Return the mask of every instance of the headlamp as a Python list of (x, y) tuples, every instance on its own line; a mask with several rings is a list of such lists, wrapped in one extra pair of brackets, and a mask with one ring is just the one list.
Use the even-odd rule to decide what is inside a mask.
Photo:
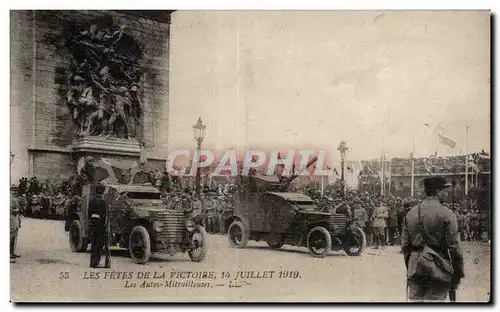
[(194, 221), (190, 220), (189, 220), (187, 221), (186, 222), (186, 229), (190, 232), (194, 231), (196, 228), (196, 223)]
[(153, 229), (157, 232), (161, 232), (163, 229), (163, 223), (160, 221), (155, 221), (153, 224)]

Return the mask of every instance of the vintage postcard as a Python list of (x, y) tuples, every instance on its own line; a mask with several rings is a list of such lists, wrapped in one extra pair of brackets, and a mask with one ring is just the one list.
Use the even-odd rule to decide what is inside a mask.
[(402, 302), (428, 301), (489, 302), (491, 288), (490, 53), (491, 12), (485, 11), (107, 11), (14, 10), (10, 12), (10, 294), (11, 302)]

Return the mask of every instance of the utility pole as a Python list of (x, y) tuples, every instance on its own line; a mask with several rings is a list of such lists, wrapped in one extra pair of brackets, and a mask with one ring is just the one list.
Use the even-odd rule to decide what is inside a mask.
[(381, 196), (384, 196), (385, 183), (384, 160), (384, 151), (381, 156)]
[(414, 195), (414, 178), (415, 160), (415, 155), (414, 157), (415, 151), (415, 140), (414, 131), (413, 129), (412, 136), (412, 144), (411, 163), (411, 196), (413, 199)]
[(467, 197), (468, 193), (468, 184), (469, 186), (468, 179), (469, 171), (468, 169), (469, 165), (468, 146), (468, 130), (469, 126), (470, 125), (466, 124), (465, 129), (465, 171), (465, 194)]

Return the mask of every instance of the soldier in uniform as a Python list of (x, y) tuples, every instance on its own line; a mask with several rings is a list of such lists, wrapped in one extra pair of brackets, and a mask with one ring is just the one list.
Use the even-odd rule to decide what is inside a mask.
[(387, 220), (389, 216), (387, 207), (385, 202), (381, 201), (380, 205), (375, 209), (373, 216), (373, 224), (372, 224), (375, 242), (375, 249), (379, 249), (379, 246), (383, 248), (386, 244), (385, 230), (387, 226)]
[(98, 184), (95, 188), (95, 196), (92, 197), (89, 202), (89, 220), (91, 220), (91, 248), (90, 267), (95, 268), (99, 267), (100, 262), (102, 253), (104, 246), (106, 234), (106, 228), (105, 224), (106, 214), (106, 203), (103, 196), (105, 189), (104, 185)]
[(16, 198), (12, 195), (12, 191), (11, 189), (10, 216), (10, 256), (11, 262), (14, 262), (16, 258), (21, 257), (15, 253), (15, 249), (17, 241), (18, 232), (21, 226), (21, 221), (20, 217), (19, 208)]
[(356, 200), (358, 201), (355, 201), (353, 214), (354, 224), (356, 225), (364, 231), (365, 229), (365, 225), (368, 220), (368, 215), (366, 211), (361, 204), (361, 200)]
[[(426, 195), (426, 199), (422, 201), (420, 205), (414, 206), (407, 214), (404, 220), (402, 238), (402, 249), (407, 270), (408, 290), (408, 296), (410, 300), (421, 301), (428, 301), (445, 300), (448, 294), (454, 293), (461, 280), (464, 276), (463, 261), (463, 256), (459, 246), (458, 237), (458, 226), (457, 219), (453, 212), (449, 209), (440, 204), (438, 192), (444, 189), (446, 181), (443, 177), (430, 177), (424, 180), (424, 187)], [(423, 249), (424, 244), (431, 248), (445, 259), (452, 262), (453, 270), (453, 274), (451, 283), (438, 282), (420, 272), (417, 263), (419, 256)], [(425, 234), (422, 232), (418, 217), (419, 206), (421, 210), (423, 227)]]
[(396, 200), (393, 198), (391, 198), (389, 203), (389, 207), (387, 223), (387, 240), (389, 245), (392, 246), (395, 244), (398, 225), (398, 212), (396, 206)]

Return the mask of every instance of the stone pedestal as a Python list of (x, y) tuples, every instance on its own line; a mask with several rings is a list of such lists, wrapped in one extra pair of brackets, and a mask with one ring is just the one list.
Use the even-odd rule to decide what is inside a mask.
[(80, 171), (84, 163), (84, 159), (89, 156), (93, 157), (94, 159), (99, 160), (102, 158), (106, 158), (124, 161), (134, 161), (138, 163), (139, 161), (141, 149), (139, 143), (134, 139), (129, 140), (117, 138), (111, 138), (96, 136), (87, 136), (75, 140), (72, 145), (72, 154), (77, 163), (77, 171)]
[(128, 139), (110, 138), (95, 136), (89, 136), (80, 138), (73, 142), (72, 148), (72, 152), (77, 154), (81, 154), (96, 153), (103, 154), (122, 155), (139, 157), (141, 151), (139, 143), (134, 139), (126, 140)]
[(137, 140), (133, 139), (110, 138), (97, 136), (87, 136), (75, 140), (72, 145), (71, 153), (76, 164), (77, 173), (82, 168), (85, 162), (85, 158), (89, 156), (96, 160), (113, 161), (113, 160), (118, 161), (121, 163), (118, 167), (122, 166), (129, 169), (138, 166), (143, 161), (147, 165), (143, 168), (148, 172), (158, 169), (162, 170), (165, 166), (166, 160), (162, 159), (154, 159), (148, 158), (145, 152), (141, 154), (141, 147)]

